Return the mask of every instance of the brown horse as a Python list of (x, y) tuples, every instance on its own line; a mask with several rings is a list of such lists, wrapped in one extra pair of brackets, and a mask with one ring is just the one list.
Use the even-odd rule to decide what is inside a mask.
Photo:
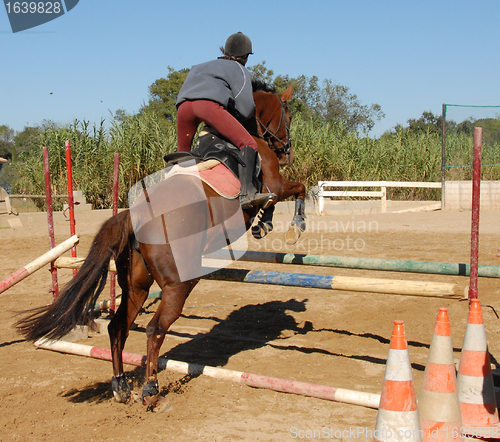
[[(232, 215), (240, 209), (238, 200), (223, 199), (209, 186), (190, 175), (179, 175), (167, 180), (168, 195), (164, 195), (173, 209), (143, 224), (139, 230), (133, 225), (130, 210), (124, 211), (106, 221), (96, 235), (89, 253), (80, 271), (65, 287), (53, 304), (29, 311), (27, 316), (15, 325), (29, 342), (44, 338), (58, 339), (78, 325), (92, 322), (93, 306), (105, 285), (110, 259), (115, 258), (119, 285), (122, 289), (122, 301), (108, 327), (113, 363), (112, 391), (117, 401), (124, 402), (130, 398), (131, 391), (123, 370), (122, 353), (130, 328), (147, 297), (151, 286), (155, 280), (162, 290), (161, 301), (153, 318), (147, 326), (147, 355), (146, 378), (142, 393), (143, 404), (153, 407), (160, 396), (157, 378), (159, 352), (167, 331), (180, 315), (186, 299), (199, 280), (202, 254), (220, 247), (220, 238), (213, 238), (213, 226), (224, 225), (225, 238), (242, 234), (240, 227), (234, 224)], [(305, 228), (303, 208), (305, 189), (303, 185), (286, 180), (279, 174), (279, 163), (293, 162), (293, 152), (290, 145), (289, 126), (291, 117), (287, 107), (292, 92), (290, 88), (279, 95), (266, 89), (255, 92), (256, 118), (254, 123), (261, 134), (255, 137), (262, 160), (262, 181), (281, 201), (292, 195), (296, 196), (297, 212), (293, 222), (299, 232)], [(243, 212), (244, 229), (249, 229), (260, 209), (253, 208)], [(173, 243), (182, 238), (182, 256), (176, 256)], [(185, 194), (194, 202), (186, 205)], [(154, 198), (145, 191), (146, 201)], [(180, 275), (188, 267), (187, 278)]]

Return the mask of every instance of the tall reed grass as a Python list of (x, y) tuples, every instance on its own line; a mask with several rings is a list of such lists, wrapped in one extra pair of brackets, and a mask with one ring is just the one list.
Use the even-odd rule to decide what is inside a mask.
[[(112, 204), (113, 157), (116, 152), (120, 154), (119, 206), (125, 208), (128, 204), (128, 190), (141, 178), (161, 169), (164, 165), (163, 156), (176, 150), (176, 131), (175, 122), (166, 124), (155, 113), (143, 113), (114, 122), (107, 131), (103, 123), (91, 126), (87, 121), (76, 121), (66, 128), (49, 127), (40, 132), (39, 147), (22, 153), (14, 165), (16, 180), (12, 183), (14, 192), (28, 194), (44, 194), (44, 182), (41, 146), (48, 146), (53, 190), (56, 194), (67, 194), (66, 167), (64, 144), (65, 139), (71, 140), (74, 188), (82, 191), (94, 208), (109, 208)], [(299, 114), (294, 116), (291, 129), (295, 159), (295, 163), (281, 171), (287, 178), (305, 183), (307, 187), (315, 186), (319, 180), (376, 181), (380, 180), (397, 181), (441, 181), (441, 139), (439, 135), (428, 133), (417, 135), (401, 130), (394, 134), (386, 134), (377, 139), (347, 133), (339, 123), (324, 124)], [(461, 134), (447, 136), (447, 165), (472, 165), (472, 137)], [(391, 189), (388, 197), (392, 199), (440, 199), (440, 192), (433, 189)], [(483, 146), (483, 165), (500, 163), (499, 146)], [(471, 179), (472, 171), (470, 167), (448, 168), (446, 174), (447, 179)], [(482, 178), (491, 180), (500, 179), (500, 166), (483, 167)]]

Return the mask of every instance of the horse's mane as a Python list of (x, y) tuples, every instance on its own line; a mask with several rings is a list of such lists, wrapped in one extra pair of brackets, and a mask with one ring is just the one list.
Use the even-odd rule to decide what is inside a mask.
[[(259, 80), (252, 80), (252, 88), (253, 92), (267, 92), (276, 93), (276, 87), (268, 84), (263, 81)], [(242, 123), (249, 133), (254, 136), (259, 136), (257, 126), (257, 122), (255, 118), (251, 118)]]
[(252, 88), (253, 92), (270, 92), (274, 93), (276, 92), (276, 88), (274, 85), (270, 85), (260, 80), (252, 80)]

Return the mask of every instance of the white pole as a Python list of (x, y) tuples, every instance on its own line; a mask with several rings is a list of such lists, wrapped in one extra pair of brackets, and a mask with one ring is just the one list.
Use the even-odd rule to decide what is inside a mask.
[[(237, 382), (251, 387), (269, 389), (276, 391), (306, 396), (378, 409), (380, 400), (380, 394), (369, 393), (326, 386), (290, 380), (259, 375), (227, 369), (177, 361), (163, 358), (158, 358), (158, 365), (160, 369), (166, 369), (185, 374), (202, 374), (209, 377)], [(103, 360), (112, 361), (111, 350), (75, 343), (44, 339), (34, 342), (37, 347), (59, 352), (90, 357)], [(140, 366), (145, 364), (146, 359), (144, 355), (123, 352), (122, 357), (125, 364)]]
[(76, 234), (38, 258), (28, 264), (0, 282), (0, 294), (6, 290), (49, 263), (53, 261), (62, 254), (71, 249), (74, 245), (78, 243), (79, 239)]

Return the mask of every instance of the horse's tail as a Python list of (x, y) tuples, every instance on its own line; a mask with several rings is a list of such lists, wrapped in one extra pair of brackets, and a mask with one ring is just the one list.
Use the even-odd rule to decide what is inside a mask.
[[(78, 324), (88, 324), (92, 322), (95, 303), (106, 283), (110, 258), (118, 258), (121, 254), (130, 252), (130, 245), (133, 238), (133, 229), (128, 210), (112, 217), (104, 223), (95, 237), (89, 253), (77, 275), (66, 285), (52, 304), (27, 311), (28, 316), (18, 321), (15, 326), (27, 340), (33, 342), (43, 337), (54, 339), (60, 338), (69, 332)], [(129, 262), (125, 258), (123, 262)]]

